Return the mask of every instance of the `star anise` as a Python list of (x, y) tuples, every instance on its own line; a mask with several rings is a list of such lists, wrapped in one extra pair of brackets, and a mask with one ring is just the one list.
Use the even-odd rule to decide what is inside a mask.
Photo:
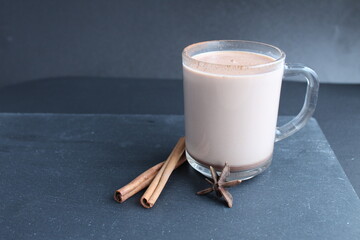
[(239, 184), (243, 181), (241, 180), (235, 180), (226, 182), (226, 176), (227, 178), (230, 174), (230, 168), (229, 166), (226, 162), (225, 165), (219, 177), (217, 173), (215, 170), (211, 165), (210, 168), (211, 173), (213, 181), (207, 178), (205, 178), (206, 181), (212, 185), (212, 187), (204, 189), (204, 190), (197, 192), (198, 195), (202, 195), (215, 191), (218, 197), (224, 197), (225, 201), (226, 201), (229, 208), (231, 208), (233, 203), (233, 198), (231, 194), (224, 188), (228, 188)]

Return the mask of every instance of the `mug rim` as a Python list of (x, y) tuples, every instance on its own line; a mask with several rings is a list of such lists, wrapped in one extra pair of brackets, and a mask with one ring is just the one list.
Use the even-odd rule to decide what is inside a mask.
[[(184, 48), (182, 54), (183, 59), (183, 63), (184, 63), (184, 59), (188, 61), (193, 62), (199, 63), (203, 65), (219, 67), (233, 68), (237, 68), (241, 67), (242, 70), (248, 70), (257, 69), (265, 67), (271, 67), (280, 63), (285, 59), (286, 55), (284, 51), (277, 47), (269, 44), (255, 41), (241, 40), (211, 40), (207, 41), (204, 41), (191, 44)], [(198, 47), (202, 45), (214, 43), (220, 43), (223, 42), (227, 42), (232, 43), (236, 42), (243, 43), (258, 45), (267, 47), (277, 51), (279, 53), (279, 57), (278, 58), (274, 58), (275, 60), (269, 63), (258, 64), (254, 65), (235, 65), (237, 64), (231, 65), (227, 64), (215, 63), (199, 60), (194, 58), (189, 54), (190, 50), (194, 48), (194, 47)], [(207, 51), (210, 52), (212, 51)]]

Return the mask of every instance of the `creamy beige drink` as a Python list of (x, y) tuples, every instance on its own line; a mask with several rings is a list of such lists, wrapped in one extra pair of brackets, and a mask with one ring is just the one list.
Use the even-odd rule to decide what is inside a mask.
[(283, 63), (276, 68), (265, 72), (263, 67), (260, 71), (255, 68), (249, 71), (248, 66), (267, 64), (276, 60), (266, 55), (243, 51), (214, 51), (197, 54), (191, 57), (197, 61), (238, 67), (234, 68), (213, 68), (199, 64), (191, 67), (184, 65), (183, 70), (184, 82), (185, 115), (186, 137), (186, 148), (189, 155), (201, 164), (214, 166), (221, 168), (226, 160), (230, 164), (232, 171), (237, 171), (255, 168), (270, 160), (273, 152), (275, 134), (280, 92), (283, 72)]

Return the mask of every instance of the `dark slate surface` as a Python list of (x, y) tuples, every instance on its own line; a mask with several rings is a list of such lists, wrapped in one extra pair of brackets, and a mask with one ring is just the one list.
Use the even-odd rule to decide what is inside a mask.
[(182, 116), (122, 115), (72, 115), (50, 114), (0, 114), (0, 235), (2, 239), (133, 239), (137, 238), (166, 239), (265, 239), (360, 239), (360, 202), (321, 131), (314, 119), (299, 133), (277, 144), (272, 166), (263, 174), (231, 190), (235, 200), (234, 207), (230, 209), (212, 195), (199, 197), (193, 193), (207, 186), (202, 176), (186, 165), (175, 171), (161, 196), (153, 209), (143, 209), (138, 202), (140, 194), (122, 204), (116, 203), (112, 198), (113, 191), (135, 177), (147, 168), (164, 159), (183, 132), (183, 120)]
[[(55, 78), (32, 81), (0, 88), (0, 112), (23, 113), (66, 113), (107, 114), (167, 114), (183, 115), (183, 80), (155, 79), (110, 78), (74, 77), (59, 77)], [(355, 111), (360, 108), (360, 85), (321, 84), (317, 107), (314, 115), (356, 192), (360, 195), (360, 111)], [(306, 87), (306, 83), (283, 81), (280, 102), (279, 115), (297, 115), (303, 104)]]

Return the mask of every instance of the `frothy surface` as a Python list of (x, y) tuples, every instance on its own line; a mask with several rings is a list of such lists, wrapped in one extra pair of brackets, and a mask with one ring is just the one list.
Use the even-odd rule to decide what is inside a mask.
[(195, 55), (191, 58), (201, 61), (214, 64), (230, 65), (247, 66), (251, 66), (269, 63), (273, 62), (276, 60), (274, 58), (264, 55), (256, 53), (249, 52), (243, 51), (211, 51), (213, 52), (208, 52)]

